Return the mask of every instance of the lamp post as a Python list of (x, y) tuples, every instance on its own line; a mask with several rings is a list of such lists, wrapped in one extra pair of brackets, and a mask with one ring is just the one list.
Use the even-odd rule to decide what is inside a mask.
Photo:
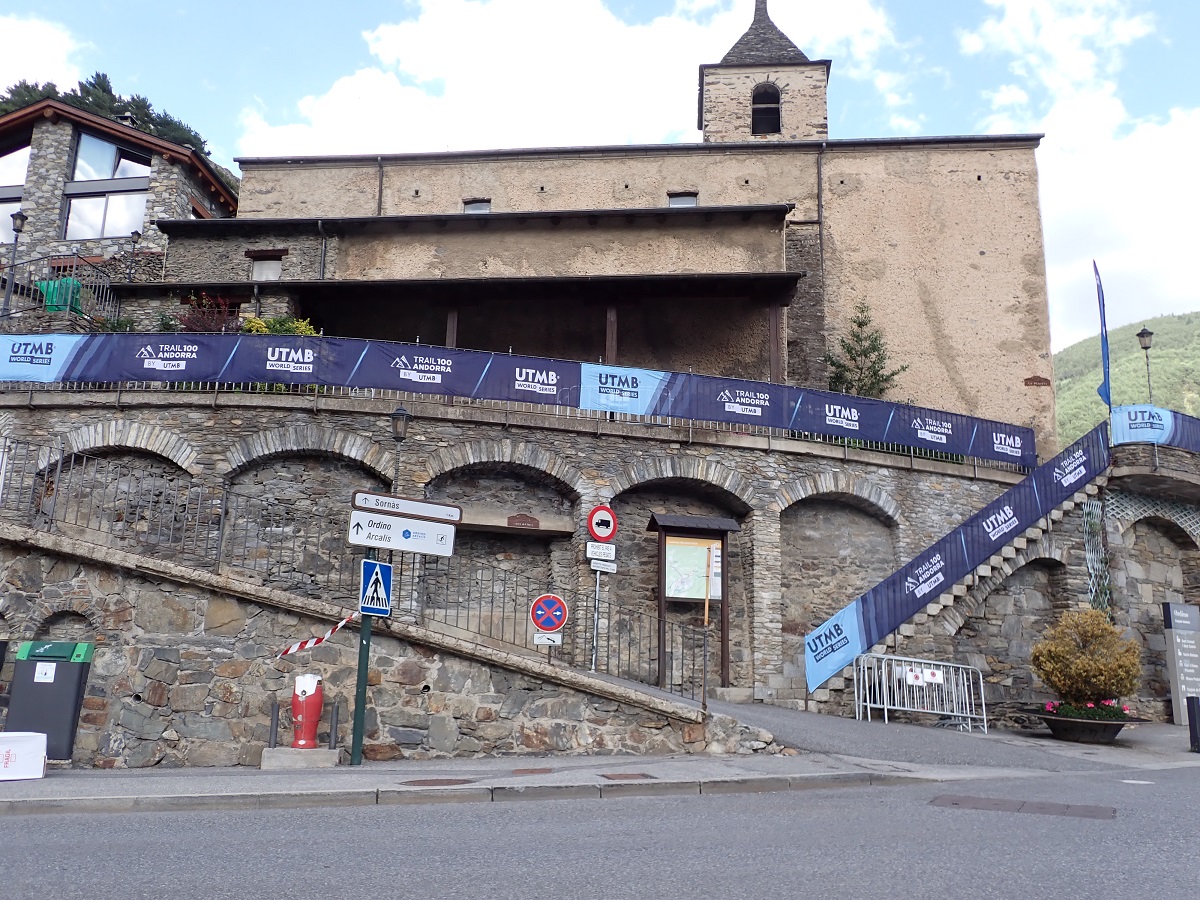
[(1144, 326), (1136, 335), (1141, 347), (1145, 352), (1146, 362), (1147, 383), (1149, 403), (1153, 404), (1149, 354), (1152, 344), (1153, 333)]
[[(365, 727), (366, 698), (373, 616), (364, 612), (361, 616), (360, 636), (351, 750), (350, 766), (361, 766)], [(392, 493), (396, 494), (399, 478), (399, 446), (406, 439), (410, 414), (401, 405), (389, 415), (392, 436), (395, 446), (395, 461)], [(365, 554), (368, 560), (378, 560), (378, 550), (370, 546)]]
[(9, 313), (16, 272), (15, 270), (19, 238), (29, 217), (19, 209), (11, 214), (13, 234), (14, 234), (11, 258), (6, 280), (3, 304), (0, 310), (0, 316), (4, 316)]
[(131, 244), (127, 275), (127, 281), (132, 283), (134, 271), (134, 260), (136, 251), (136, 247), (142, 236), (141, 231), (134, 229), (130, 235)]

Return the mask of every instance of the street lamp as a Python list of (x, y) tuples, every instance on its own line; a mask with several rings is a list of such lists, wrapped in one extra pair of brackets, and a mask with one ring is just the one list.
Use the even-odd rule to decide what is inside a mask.
[(404, 407), (398, 406), (389, 416), (391, 423), (392, 436), (396, 446), (394, 455), (395, 461), (392, 494), (398, 493), (400, 462), (399, 445), (405, 440), (411, 415)]
[(14, 234), (11, 258), (5, 286), (3, 305), (0, 309), (0, 317), (9, 314), (12, 293), (16, 274), (15, 270), (19, 237), (29, 217), (19, 209), (11, 214), (13, 234)]
[(1148, 394), (1150, 404), (1153, 405), (1153, 400), (1151, 380), (1149, 352), (1152, 345), (1153, 333), (1144, 326), (1136, 335), (1142, 349), (1145, 351)]
[(127, 281), (132, 283), (134, 270), (134, 259), (136, 251), (136, 247), (142, 236), (141, 231), (134, 229), (130, 235), (131, 244), (127, 275)]

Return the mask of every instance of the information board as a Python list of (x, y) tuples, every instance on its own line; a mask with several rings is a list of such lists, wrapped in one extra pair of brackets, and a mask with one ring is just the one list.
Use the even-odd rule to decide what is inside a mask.
[(1174, 724), (1188, 725), (1186, 702), (1188, 696), (1200, 696), (1200, 607), (1175, 603), (1163, 603), (1165, 631), (1167, 642), (1167, 665), (1171, 688), (1171, 699)]

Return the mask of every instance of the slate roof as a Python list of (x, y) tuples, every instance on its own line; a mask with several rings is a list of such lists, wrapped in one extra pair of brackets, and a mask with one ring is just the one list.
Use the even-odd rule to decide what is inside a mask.
[(721, 61), (720, 65), (776, 65), (806, 63), (811, 61), (775, 24), (769, 17), (766, 0), (757, 0), (754, 19), (749, 29), (735, 44)]
[(673, 529), (720, 532), (740, 532), (741, 528), (737, 521), (731, 518), (721, 517), (710, 517), (694, 515), (666, 514), (652, 513), (647, 528), (647, 532), (657, 532), (662, 529)]

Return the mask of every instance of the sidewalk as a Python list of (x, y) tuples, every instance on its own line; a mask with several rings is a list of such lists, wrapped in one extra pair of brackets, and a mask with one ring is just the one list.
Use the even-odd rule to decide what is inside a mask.
[(1200, 754), (1189, 753), (1187, 729), (1166, 725), (1145, 725), (1126, 729), (1115, 747), (1069, 744), (995, 729), (988, 735), (917, 726), (862, 722), (761, 706), (733, 707), (722, 704), (722, 711), (765, 728), (770, 720), (778, 740), (792, 748), (780, 755), (632, 757), (626, 756), (514, 757), (368, 763), (356, 768), (299, 770), (215, 769), (52, 770), (44, 780), (0, 783), (0, 815), (59, 813), (282, 808), (297, 807), (671, 796), (892, 785), (926, 781), (1049, 776), (1063, 772), (1110, 772), (1200, 766)]

